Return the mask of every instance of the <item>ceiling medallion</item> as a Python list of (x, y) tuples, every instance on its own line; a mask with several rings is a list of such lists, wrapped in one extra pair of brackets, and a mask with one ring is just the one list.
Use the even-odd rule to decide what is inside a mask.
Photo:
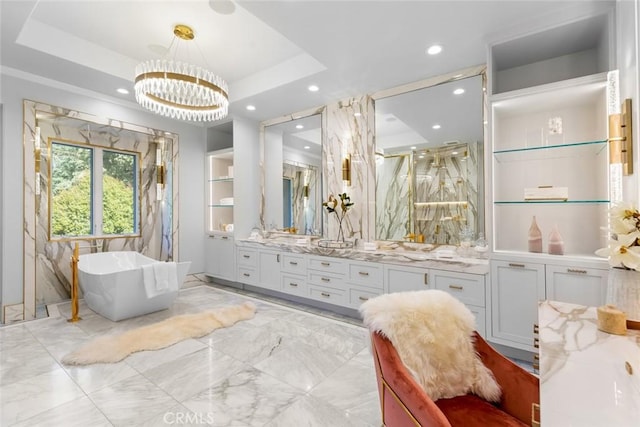
[[(228, 115), (228, 92), (227, 83), (221, 78), (210, 71), (198, 66), (165, 58), (160, 60), (151, 60), (143, 62), (135, 68), (135, 94), (137, 102), (145, 108), (161, 115), (182, 120), (199, 121), (212, 121), (222, 119)], [(175, 25), (174, 30), (174, 36), (182, 40), (189, 41), (195, 38), (193, 30), (185, 25)]]

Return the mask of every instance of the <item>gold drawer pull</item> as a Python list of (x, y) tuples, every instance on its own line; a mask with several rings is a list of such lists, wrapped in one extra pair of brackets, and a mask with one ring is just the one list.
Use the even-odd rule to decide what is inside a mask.
[(228, 236), (222, 236), (221, 238), (225, 240), (229, 239), (228, 238)]
[(250, 277), (250, 274), (248, 273), (243, 273), (244, 276), (249, 277)]
[(533, 363), (532, 365), (533, 369), (539, 371), (540, 367), (539, 363)]
[(516, 263), (509, 263), (508, 265), (509, 267), (524, 268), (525, 266), (524, 264)]
[(458, 290), (462, 290), (464, 289), (463, 286), (457, 285), (449, 285), (450, 290), (451, 289)]
[(533, 333), (538, 334), (539, 332), (539, 326), (538, 324), (534, 324), (533, 327)]
[(332, 296), (328, 293), (323, 292), (320, 294), (324, 297), (329, 297)]
[(536, 403), (532, 403), (531, 418), (531, 423), (532, 427), (540, 427), (540, 405)]
[(631, 365), (628, 361), (625, 361), (625, 368), (629, 375), (633, 375), (633, 369)]
[(364, 301), (368, 301), (369, 299), (369, 298), (361, 296), (359, 296), (359, 300)]
[(586, 270), (578, 269), (568, 268), (567, 271), (568, 273), (583, 274), (587, 274), (587, 272)]
[(364, 276), (368, 276), (369, 274), (368, 272), (364, 272), (360, 271), (359, 274), (360, 275)]
[(533, 343), (534, 348), (539, 348), (539, 340), (538, 338), (534, 338), (534, 345)]
[(298, 263), (293, 261), (290, 261), (289, 264), (294, 266), (298, 265)]
[(330, 282), (330, 279), (328, 278), (322, 277), (321, 280), (325, 282)]
[(243, 257), (247, 259), (250, 258), (250, 255), (243, 255)]
[(536, 361), (539, 361), (540, 359), (540, 358), (539, 354), (534, 354), (533, 358), (535, 362)]
[(321, 262), (321, 265), (326, 266), (330, 266), (330, 263), (328, 262)]
[(298, 287), (298, 284), (296, 283), (291, 282), (288, 284), (292, 287)]
[(427, 285), (428, 287), (428, 273), (424, 273), (424, 285)]

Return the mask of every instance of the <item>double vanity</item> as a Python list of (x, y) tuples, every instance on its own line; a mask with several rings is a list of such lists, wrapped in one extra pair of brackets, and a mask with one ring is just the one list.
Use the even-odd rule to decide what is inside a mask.
[[(299, 236), (249, 239), (233, 241), (230, 236), (215, 234), (209, 237), (209, 244), (223, 242), (235, 244), (235, 271), (224, 278), (250, 288), (355, 316), (360, 305), (368, 299), (385, 293), (429, 289), (439, 289), (450, 293), (467, 305), (476, 317), (478, 331), (486, 337), (488, 319), (486, 306), (489, 297), (486, 277), (489, 272), (489, 264), (487, 259), (472, 257), (468, 254), (459, 255), (459, 248), (451, 246), (436, 246), (423, 244), (383, 242), (378, 249), (371, 251), (359, 248), (345, 249), (331, 249), (318, 246), (317, 239), (303, 238)], [(229, 267), (231, 260), (226, 260)]]

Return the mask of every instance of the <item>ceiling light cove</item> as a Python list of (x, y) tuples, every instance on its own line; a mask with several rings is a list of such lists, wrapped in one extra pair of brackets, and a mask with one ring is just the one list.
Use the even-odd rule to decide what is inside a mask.
[(315, 92), (319, 91), (319, 87), (316, 85), (311, 85), (307, 87), (310, 92)]
[(247, 105), (246, 108), (246, 110), (251, 111), (255, 111), (256, 109), (257, 108), (253, 105)]
[(426, 51), (427, 54), (431, 55), (435, 55), (441, 53), (442, 49), (443, 49), (442, 46), (438, 45), (431, 45)]

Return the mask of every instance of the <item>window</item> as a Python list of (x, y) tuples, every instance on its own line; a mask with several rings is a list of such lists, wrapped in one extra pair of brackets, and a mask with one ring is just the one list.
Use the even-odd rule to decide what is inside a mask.
[(138, 200), (139, 176), (137, 172), (139, 163), (138, 154), (94, 146), (52, 141), (50, 148), (51, 169), (50, 180), (50, 239), (56, 239), (83, 236), (109, 236), (134, 235), (139, 233), (139, 204)]

